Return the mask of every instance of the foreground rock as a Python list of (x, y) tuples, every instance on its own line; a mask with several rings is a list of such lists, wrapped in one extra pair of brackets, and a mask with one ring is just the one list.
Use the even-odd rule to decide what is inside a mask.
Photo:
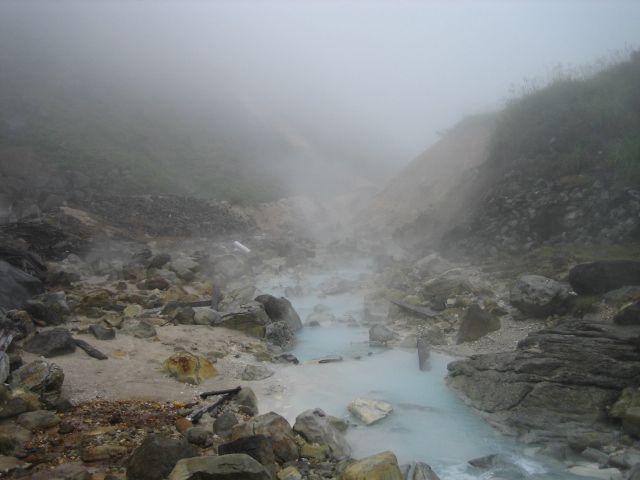
[(392, 452), (387, 451), (357, 461), (349, 465), (341, 477), (342, 480), (403, 480), (403, 476), (398, 465), (396, 456)]
[(618, 426), (607, 414), (608, 409), (618, 400), (624, 388), (635, 386), (640, 375), (640, 353), (637, 348), (638, 330), (630, 327), (616, 328), (612, 325), (592, 324), (576, 321), (554, 329), (539, 330), (518, 343), (517, 351), (506, 353), (475, 355), (469, 359), (452, 362), (448, 367), (447, 384), (462, 396), (465, 401), (506, 433), (531, 441), (567, 438), (573, 436), (598, 434), (603, 437), (614, 434)]

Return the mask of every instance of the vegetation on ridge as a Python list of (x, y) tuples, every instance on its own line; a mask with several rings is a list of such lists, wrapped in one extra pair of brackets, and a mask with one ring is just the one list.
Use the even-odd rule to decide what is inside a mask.
[(621, 175), (640, 179), (640, 50), (626, 53), (626, 59), (596, 73), (580, 79), (571, 74), (560, 73), (544, 88), (534, 85), (520, 97), (510, 100), (498, 119), (490, 157), (493, 161), (501, 163), (520, 159), (537, 160), (540, 171), (553, 171), (560, 174), (571, 174), (595, 166), (611, 167)]

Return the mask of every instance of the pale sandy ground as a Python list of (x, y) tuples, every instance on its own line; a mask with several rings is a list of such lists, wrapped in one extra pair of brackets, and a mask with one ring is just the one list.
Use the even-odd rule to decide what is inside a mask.
[[(166, 326), (157, 328), (157, 338), (140, 339), (118, 332), (115, 339), (102, 341), (96, 339), (91, 335), (76, 335), (108, 356), (108, 360), (99, 360), (89, 356), (79, 348), (72, 354), (45, 359), (61, 367), (65, 375), (62, 392), (74, 403), (98, 399), (121, 400), (134, 398), (147, 400), (188, 402), (197, 399), (200, 392), (232, 388), (239, 386), (250, 386), (259, 398), (282, 394), (280, 373), (262, 381), (242, 381), (241, 376), (246, 364), (258, 364), (253, 355), (241, 352), (242, 345), (257, 341), (239, 332), (223, 328), (214, 328), (206, 326)], [(198, 385), (191, 385), (179, 382), (162, 372), (162, 362), (178, 351), (185, 351), (205, 357), (212, 350), (228, 350), (229, 354), (213, 364), (219, 372), (218, 376), (207, 380)], [(286, 364), (264, 364), (274, 371), (280, 371), (292, 365)], [(29, 362), (40, 357), (22, 351), (24, 361)], [(74, 323), (68, 323), (67, 328), (72, 327)]]

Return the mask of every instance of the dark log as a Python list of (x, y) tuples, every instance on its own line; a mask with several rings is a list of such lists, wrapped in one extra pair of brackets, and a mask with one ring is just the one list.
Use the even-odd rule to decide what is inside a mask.
[(217, 395), (227, 394), (232, 393), (236, 393), (240, 391), (241, 387), (239, 386), (232, 389), (221, 390), (217, 391), (204, 392), (200, 394), (200, 397), (204, 399), (210, 396)]
[(405, 302), (399, 301), (389, 300), (390, 302), (404, 309), (420, 316), (430, 318), (434, 318), (438, 316), (436, 312), (430, 309), (425, 307), (415, 306)]
[(216, 409), (227, 401), (234, 397), (237, 392), (242, 388), (238, 386), (232, 393), (228, 393), (220, 399), (214, 403), (204, 407), (194, 413), (190, 417), (186, 417), (194, 424), (197, 424), (202, 417), (206, 413), (212, 413), (216, 411)]
[(319, 363), (323, 364), (328, 363), (339, 362), (343, 361), (343, 358), (341, 356), (337, 358), (332, 358), (319, 360), (318, 364)]
[(100, 360), (105, 360), (109, 358), (104, 354), (83, 340), (75, 338), (74, 339), (75, 344), (82, 349), (89, 355)]
[(421, 371), (427, 371), (431, 369), (429, 344), (426, 338), (420, 337), (417, 341), (418, 358), (419, 362), (419, 367)]

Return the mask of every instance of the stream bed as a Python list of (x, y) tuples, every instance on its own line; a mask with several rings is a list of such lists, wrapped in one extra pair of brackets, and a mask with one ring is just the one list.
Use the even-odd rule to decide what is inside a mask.
[[(370, 347), (367, 326), (352, 327), (343, 322), (331, 321), (312, 327), (306, 326), (296, 333), (299, 345), (292, 351), (301, 364), (287, 366), (282, 373), (287, 390), (268, 399), (260, 404), (281, 414), (293, 425), (298, 414), (309, 409), (320, 408), (328, 414), (348, 420), (352, 424), (344, 435), (352, 449), (351, 457), (358, 459), (388, 450), (395, 452), (400, 464), (423, 462), (429, 464), (442, 480), (490, 479), (495, 478), (567, 479), (589, 478), (562, 472), (568, 465), (533, 456), (538, 447), (522, 444), (500, 434), (447, 389), (444, 380), (451, 357), (431, 352), (431, 370), (419, 371), (416, 349)], [(363, 296), (361, 292), (323, 295), (317, 287), (335, 276), (348, 281), (356, 280), (369, 268), (366, 259), (327, 274), (287, 275), (264, 278), (258, 286), (265, 293), (288, 298), (304, 323), (316, 305), (322, 304), (335, 318), (351, 314), (360, 324), (363, 311)], [(393, 411), (388, 417), (371, 426), (363, 426), (348, 412), (347, 405), (357, 398), (364, 398), (386, 402), (392, 405)], [(498, 453), (506, 460), (487, 471), (468, 465), (469, 460)], [(285, 290), (297, 286), (305, 295), (287, 296)], [(319, 364), (315, 360), (340, 357), (343, 361)]]

